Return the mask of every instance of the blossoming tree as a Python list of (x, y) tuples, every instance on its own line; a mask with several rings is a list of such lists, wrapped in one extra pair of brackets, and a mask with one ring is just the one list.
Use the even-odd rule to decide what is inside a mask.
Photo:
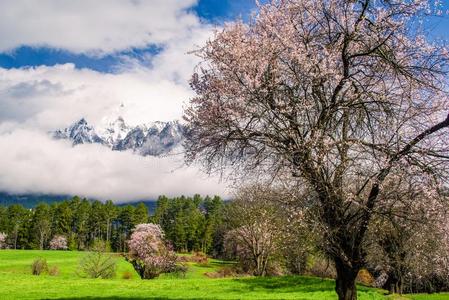
[(240, 189), (236, 194), (232, 201), (227, 207), (225, 221), (232, 229), (226, 235), (224, 240), (225, 248), (234, 252), (244, 266), (256, 276), (265, 276), (267, 272), (268, 263), (273, 260), (272, 256), (278, 254), (280, 250), (286, 229), (287, 210), (282, 208), (282, 194), (274, 190), (258, 185), (252, 185)]
[(432, 178), (423, 176), (419, 174), (404, 176), (394, 171), (386, 180), (383, 185), (383, 193), (379, 196), (383, 207), (382, 214), (376, 215), (370, 225), (368, 237), (371, 243), (368, 249), (368, 262), (371, 267), (378, 270), (383, 275), (385, 280), (380, 286), (400, 294), (404, 291), (409, 292), (434, 292), (440, 289), (447, 289), (449, 285), (449, 237), (447, 233), (449, 224), (448, 219), (448, 206), (445, 192), (438, 192), (427, 187), (432, 185)]
[(51, 250), (68, 250), (67, 239), (65, 236), (61, 235), (55, 235), (52, 239), (49, 244)]
[(7, 234), (2, 232), (0, 232), (0, 249), (6, 248), (6, 244)]
[(127, 258), (127, 260), (131, 262), (142, 279), (151, 279), (157, 277), (161, 273), (173, 271), (176, 267), (176, 254), (169, 248), (164, 239), (164, 234), (159, 225), (149, 223), (147, 224), (139, 224), (135, 227), (128, 243), (129, 251)]
[(189, 126), (186, 145), (186, 158), (188, 162), (200, 160), (208, 171), (233, 169), (237, 175), (256, 174), (276, 178), (289, 176), (313, 191), (310, 201), (317, 209), (315, 219), (324, 233), (324, 251), (334, 262), (337, 272), (336, 289), (339, 299), (357, 299), (355, 280), (366, 259), (366, 235), (373, 218), (382, 208), (383, 183), (395, 169), (402, 169), (406, 177), (409, 169), (434, 176), (430, 190), (438, 188), (446, 173), (449, 154), (447, 140), (449, 122), (445, 75), (447, 70), (448, 52), (444, 46), (427, 42), (418, 20), (432, 11), (434, 4), (423, 0), (389, 1), (354, 0), (274, 0), (260, 7), (258, 15), (247, 25), (240, 22), (228, 25), (196, 53), (203, 61), (192, 78), (191, 84), (196, 93), (185, 113), (185, 119)]

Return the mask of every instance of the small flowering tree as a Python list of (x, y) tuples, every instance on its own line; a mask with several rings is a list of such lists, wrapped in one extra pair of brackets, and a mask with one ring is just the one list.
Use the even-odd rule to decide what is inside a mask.
[(165, 241), (163, 232), (159, 225), (149, 223), (147, 224), (140, 224), (136, 226), (128, 242), (129, 252), (126, 258), (133, 266), (142, 279), (151, 279), (156, 277), (162, 273), (175, 271), (176, 265), (176, 255)]
[(55, 235), (51, 241), (50, 242), (50, 249), (53, 250), (66, 250), (68, 249), (66, 236), (65, 237), (61, 235)]
[(368, 262), (380, 277), (378, 281), (382, 287), (396, 293), (409, 292), (431, 292), (449, 288), (449, 241), (447, 233), (449, 224), (445, 191), (438, 192), (430, 188), (433, 178), (415, 174), (415, 177), (405, 176), (401, 173), (395, 173), (384, 184), (385, 193), (382, 195), (383, 213), (374, 217), (369, 233)]
[(264, 276), (269, 274), (269, 269), (277, 262), (290, 259), (286, 252), (290, 242), (294, 243), (297, 250), (302, 250), (306, 251), (307, 238), (301, 234), (301, 228), (299, 212), (288, 205), (291, 200), (294, 196), (281, 190), (259, 185), (249, 185), (240, 189), (236, 194), (232, 202), (227, 206), (225, 219), (227, 224), (232, 228), (225, 234), (224, 244), (226, 252), (238, 258), (244, 270), (258, 276)]
[(0, 249), (6, 248), (6, 244), (7, 234), (3, 232), (0, 232)]

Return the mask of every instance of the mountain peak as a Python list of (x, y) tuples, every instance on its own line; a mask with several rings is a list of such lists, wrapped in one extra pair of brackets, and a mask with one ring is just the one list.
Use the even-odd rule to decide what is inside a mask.
[(164, 122), (158, 121), (135, 126), (131, 126), (127, 125), (123, 117), (119, 116), (115, 121), (111, 122), (103, 129), (97, 130), (92, 126), (83, 118), (70, 126), (62, 130), (57, 130), (52, 133), (53, 137), (57, 139), (66, 139), (71, 140), (73, 145), (91, 143), (95, 143), (104, 145), (115, 151), (122, 151), (131, 150), (135, 153), (145, 156), (158, 156), (166, 154), (170, 152), (175, 148), (180, 146), (184, 136), (184, 127), (177, 121)]
[(87, 122), (85, 118), (83, 117), (76, 123), (79, 124), (87, 124)]

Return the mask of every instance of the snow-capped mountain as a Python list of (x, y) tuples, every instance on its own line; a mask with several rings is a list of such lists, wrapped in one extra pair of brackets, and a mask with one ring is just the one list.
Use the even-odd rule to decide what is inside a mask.
[(67, 128), (62, 130), (58, 130), (53, 133), (53, 136), (58, 139), (70, 139), (73, 143), (73, 145), (89, 143), (94, 143), (105, 144), (104, 140), (97, 134), (93, 126), (88, 125), (87, 121), (83, 118), (76, 122)]
[(99, 130), (99, 134), (102, 138), (109, 146), (114, 147), (117, 142), (126, 137), (128, 133), (129, 133), (132, 129), (133, 128), (127, 125), (122, 117), (118, 117), (115, 121), (109, 123), (107, 127)]
[(185, 128), (178, 121), (166, 122), (156, 122), (135, 126), (129, 126), (121, 116), (118, 119), (110, 123), (104, 128), (98, 130), (88, 124), (84, 118), (70, 126), (62, 130), (57, 130), (51, 133), (55, 139), (67, 139), (71, 140), (74, 146), (79, 144), (94, 143), (105, 145), (115, 151), (120, 151), (131, 150), (135, 153), (144, 156), (150, 155), (153, 156), (159, 156), (169, 153), (178, 146), (181, 146), (184, 136)]

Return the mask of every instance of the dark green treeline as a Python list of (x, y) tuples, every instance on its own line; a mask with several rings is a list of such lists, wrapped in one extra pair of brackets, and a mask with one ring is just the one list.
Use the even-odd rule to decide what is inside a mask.
[(14, 249), (47, 249), (50, 241), (54, 235), (63, 235), (67, 238), (69, 250), (87, 250), (98, 240), (106, 241), (112, 251), (121, 252), (127, 251), (126, 243), (135, 225), (150, 222), (160, 224), (164, 230), (167, 238), (172, 244), (175, 250), (180, 252), (201, 251), (213, 255), (221, 254), (224, 201), (219, 197), (203, 197), (196, 195), (192, 197), (183, 197), (169, 198), (162, 196), (158, 198), (154, 215), (149, 215), (146, 204), (140, 203), (135, 206), (130, 205), (122, 206), (116, 205), (111, 201), (102, 202), (74, 197), (69, 200), (50, 204), (42, 203), (31, 209), (27, 209), (18, 204), (7, 206), (0, 206), (0, 231), (8, 234), (7, 243), (8, 247)]

